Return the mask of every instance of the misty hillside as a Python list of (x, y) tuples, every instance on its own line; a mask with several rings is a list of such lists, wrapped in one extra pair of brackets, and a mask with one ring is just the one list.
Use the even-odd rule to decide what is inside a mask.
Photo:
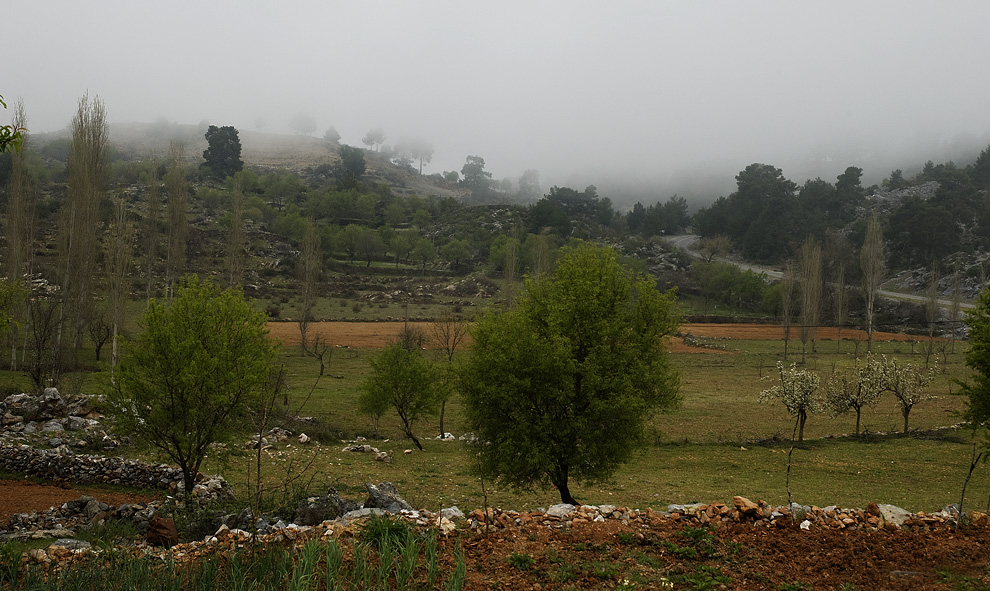
[[(408, 150), (383, 144), (371, 149), (352, 148), (331, 139), (233, 130), (242, 164), (224, 179), (204, 164), (204, 151), (213, 148), (200, 127), (161, 122), (110, 126), (105, 185), (92, 216), (95, 259), (87, 263), (96, 299), (112, 284), (113, 250), (127, 241), (127, 292), (132, 299), (160, 295), (183, 273), (210, 274), (223, 284), (239, 284), (275, 317), (297, 317), (307, 307), (298, 294), (305, 281), (315, 281), (318, 297), (379, 302), (383, 293), (408, 301), (428, 301), (444, 288), (469, 296), (508, 298), (507, 285), (547, 271), (557, 248), (576, 239), (602, 241), (620, 248), (630, 264), (653, 273), (664, 287), (675, 287), (703, 311), (720, 302), (722, 310), (769, 315), (780, 314), (780, 295), (771, 280), (719, 264), (721, 256), (778, 266), (797, 259), (802, 244), (813, 239), (824, 252), (824, 282), (835, 282), (841, 265), (853, 319), (859, 312), (854, 293), (859, 283), (859, 255), (868, 216), (876, 214), (883, 228), (888, 278), (897, 289), (924, 293), (933, 284), (945, 295), (955, 288), (970, 299), (987, 282), (986, 253), (990, 251), (990, 150), (972, 155), (970, 165), (904, 163), (920, 172), (908, 177), (897, 168), (878, 185), (862, 186), (862, 170), (850, 165), (834, 181), (816, 179), (797, 185), (771, 164), (752, 164), (736, 174), (736, 189), (723, 198), (714, 196), (693, 215), (686, 199), (673, 195), (620, 208), (597, 186), (541, 188), (538, 173), (496, 182), (482, 157), (467, 156), (461, 170), (423, 175)], [(74, 252), (65, 241), (73, 230), (71, 138), (63, 133), (31, 136), (22, 154), (0, 156), (4, 235), (4, 275), (31, 277), (34, 285), (56, 291), (72, 273)], [(697, 232), (707, 261), (696, 260), (666, 244), (665, 236)], [(821, 305), (827, 307), (846, 290), (828, 294)], [(915, 313), (890, 309), (891, 318)], [(317, 271), (306, 278), (311, 259)]]

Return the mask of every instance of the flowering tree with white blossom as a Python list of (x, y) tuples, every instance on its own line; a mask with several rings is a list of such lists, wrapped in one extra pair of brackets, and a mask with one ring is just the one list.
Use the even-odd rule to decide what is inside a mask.
[(779, 375), (780, 383), (761, 392), (759, 399), (761, 403), (770, 400), (779, 400), (784, 404), (790, 415), (796, 417), (798, 432), (798, 442), (803, 441), (803, 434), (806, 421), (810, 414), (818, 414), (825, 409), (824, 400), (820, 386), (821, 379), (815, 372), (797, 368), (796, 364), (792, 364), (787, 370), (779, 360), (777, 364)]

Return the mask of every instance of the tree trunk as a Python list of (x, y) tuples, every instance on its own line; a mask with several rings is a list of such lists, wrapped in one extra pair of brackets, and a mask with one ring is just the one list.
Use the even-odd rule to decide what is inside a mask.
[(446, 400), (441, 402), (441, 407), (439, 415), (439, 420), (440, 436), (442, 440), (445, 436), (444, 421)]
[(400, 417), (402, 421), (404, 431), (406, 435), (416, 446), (421, 452), (424, 449), (419, 440), (413, 433), (410, 422), (407, 419), (402, 413), (399, 413)]
[(562, 503), (578, 506), (580, 504), (570, 493), (568, 483), (568, 468), (564, 466), (558, 469), (552, 477), (552, 483), (558, 490)]
[(857, 408), (856, 411), (856, 422), (855, 435), (858, 437), (860, 434), (860, 424), (861, 412), (861, 408)]
[(803, 436), (805, 424), (807, 419), (807, 415), (805, 411), (800, 411), (798, 417), (799, 427), (798, 442), (803, 442)]
[(907, 434), (909, 429), (909, 415), (912, 407), (902, 407), (902, 413), (904, 420), (903, 434)]

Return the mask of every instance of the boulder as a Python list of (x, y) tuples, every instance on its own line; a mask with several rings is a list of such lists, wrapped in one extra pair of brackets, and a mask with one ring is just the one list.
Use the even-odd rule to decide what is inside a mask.
[(461, 521), (465, 519), (465, 514), (456, 506), (447, 508), (441, 509), (440, 514), (442, 518), (455, 522)]
[(304, 526), (313, 526), (321, 523), (330, 518), (330, 510), (326, 497), (310, 497), (304, 501), (300, 502), (295, 511), (293, 521), (296, 524)]
[(754, 516), (759, 514), (760, 508), (758, 504), (742, 496), (733, 496), (733, 503), (736, 508), (741, 514)]
[(574, 512), (575, 506), (571, 504), (562, 503), (551, 506), (546, 512), (548, 516), (561, 519)]
[(412, 511), (413, 507), (406, 502), (399, 494), (395, 486), (390, 482), (382, 482), (377, 485), (366, 483), (365, 486), (368, 491), (369, 495), (368, 499), (364, 502), (364, 508), (379, 508), (393, 513), (397, 513), (403, 510)]
[(33, 421), (37, 419), (41, 406), (38, 399), (29, 394), (16, 394), (7, 397), (4, 401), (7, 407), (7, 413), (13, 416), (20, 417), (25, 422)]
[(61, 422), (57, 419), (52, 419), (46, 422), (45, 422), (42, 428), (42, 432), (61, 432), (65, 430)]
[(341, 517), (349, 512), (357, 510), (361, 508), (360, 504), (354, 501), (342, 497), (337, 493), (335, 489), (330, 489), (327, 495), (328, 519), (335, 519)]
[(149, 520), (146, 536), (146, 540), (150, 545), (170, 548), (178, 543), (178, 538), (176, 526), (173, 520), (156, 515)]
[(879, 504), (878, 508), (880, 512), (880, 516), (885, 524), (892, 524), (898, 527), (902, 526), (911, 515), (908, 511), (893, 505), (885, 504)]
[(65, 422), (65, 428), (69, 431), (81, 431), (86, 429), (90, 425), (90, 421), (84, 418), (75, 416), (69, 416)]

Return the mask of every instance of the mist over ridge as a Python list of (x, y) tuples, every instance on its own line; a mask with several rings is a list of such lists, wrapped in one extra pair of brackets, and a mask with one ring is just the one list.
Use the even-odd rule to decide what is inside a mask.
[(594, 2), (540, 3), (506, 2), (484, 7), (438, 1), (347, 5), (306, 1), (240, 6), (182, 0), (163, 6), (135, 6), (102, 0), (83, 5), (73, 2), (16, 3), (3, 9), (8, 22), (25, 24), (12, 29), (1, 92), (9, 102), (23, 99), (34, 134), (64, 129), (80, 96), (88, 91), (104, 99), (111, 123), (167, 121), (193, 125), (206, 122), (268, 133), (293, 133), (292, 119), (302, 114), (314, 120), (314, 138), (333, 126), (346, 144), (358, 146), (368, 130), (382, 128), (389, 144), (416, 138), (431, 142), (436, 151), (424, 172), (459, 171), (468, 156), (482, 156), (495, 179), (517, 179), (526, 170), (538, 170), (542, 187), (596, 185), (619, 206), (663, 200), (675, 193), (700, 206), (733, 190), (735, 174), (754, 161), (774, 165), (797, 183), (818, 176), (830, 182), (849, 165), (863, 168), (865, 185), (881, 182), (892, 170), (975, 155), (990, 142), (990, 82), (973, 60), (990, 53), (990, 40), (982, 29), (990, 19), (990, 5), (974, 2), (884, 4), (767, 1), (755, 3), (638, 3), (604, 7)]

